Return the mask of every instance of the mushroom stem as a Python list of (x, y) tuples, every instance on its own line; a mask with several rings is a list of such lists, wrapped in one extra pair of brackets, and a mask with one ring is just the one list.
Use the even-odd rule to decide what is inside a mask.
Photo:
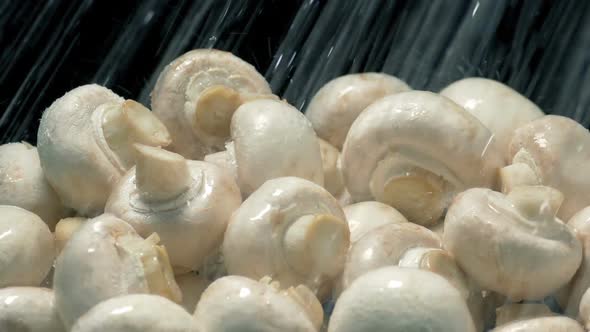
[(535, 185), (542, 185), (534, 170), (528, 165), (521, 162), (506, 166), (500, 169), (501, 191), (505, 194), (511, 192), (514, 188), (518, 186)]
[(182, 302), (182, 294), (174, 278), (174, 275), (165, 246), (159, 245), (160, 239), (157, 233), (154, 233), (145, 239), (138, 239), (137, 237), (124, 235), (117, 238), (117, 245), (125, 252), (129, 255), (135, 257), (140, 260), (143, 267), (145, 278), (147, 282), (150, 293), (160, 295), (178, 303)]
[(124, 168), (127, 169), (133, 165), (133, 143), (139, 143), (151, 146), (166, 146), (171, 143), (170, 134), (164, 125), (144, 106), (132, 100), (127, 100), (120, 104), (105, 104), (102, 116), (102, 127), (103, 134), (108, 146), (116, 155)]
[(186, 160), (180, 155), (162, 149), (139, 144), (135, 144), (136, 156), (136, 184), (142, 199), (147, 202), (161, 202), (173, 199), (185, 192), (189, 189), (191, 182), (191, 178), (188, 166)]
[(315, 215), (306, 215), (301, 217), (291, 224), (285, 235), (285, 245), (286, 259), (291, 266), (300, 273), (306, 275), (316, 273), (332, 276), (340, 270), (336, 265), (340, 260), (336, 258), (345, 255), (348, 249), (350, 233), (346, 224), (344, 221), (332, 215), (326, 214), (317, 214)]
[(204, 90), (201, 94), (196, 104), (193, 126), (204, 131), (210, 135), (220, 137), (228, 137), (230, 134), (230, 125), (232, 117), (237, 108), (247, 101), (258, 99), (272, 98), (277, 100), (276, 96), (269, 94), (257, 94), (241, 93), (234, 89), (223, 85), (214, 85)]
[(544, 186), (520, 186), (513, 189), (506, 197), (513, 203), (516, 208), (528, 218), (532, 220), (547, 219), (547, 218), (554, 219), (564, 199), (563, 193), (553, 188)]
[(60, 253), (67, 243), (71, 237), (87, 220), (86, 218), (78, 217), (72, 217), (70, 218), (65, 218), (59, 221), (56, 226), (54, 235), (55, 239), (57, 252)]

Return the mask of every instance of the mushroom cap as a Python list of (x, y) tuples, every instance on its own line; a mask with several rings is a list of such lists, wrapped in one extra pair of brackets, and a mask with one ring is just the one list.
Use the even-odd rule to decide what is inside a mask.
[(322, 161), (324, 184), (324, 186), (335, 198), (342, 194), (344, 187), (340, 167), (340, 151), (325, 140), (318, 138), (318, 139)]
[(386, 266), (397, 265), (405, 253), (410, 249), (419, 247), (432, 248), (441, 248), (442, 244), (438, 236), (426, 228), (412, 223), (389, 223), (373, 229), (367, 233), (361, 238), (352, 244), (347, 257), (346, 263), (342, 277), (342, 285), (343, 289), (348, 288), (356, 279), (370, 271)]
[(404, 216), (394, 208), (388, 205), (374, 201), (367, 201), (348, 205), (343, 208), (349, 227), (351, 235), (351, 245), (357, 241), (370, 231), (383, 225), (390, 223), (403, 223), (408, 222)]
[(557, 316), (543, 303), (508, 303), (496, 309), (496, 326), (500, 326), (511, 323), (515, 321), (535, 318), (544, 317)]
[(202, 265), (209, 254), (221, 245), (226, 226), (233, 211), (238, 208), (241, 202), (240, 191), (231, 175), (217, 166), (206, 162), (198, 161), (187, 161), (190, 174), (190, 180), (189, 189), (178, 197), (170, 201), (156, 202), (152, 203), (146, 202), (137, 194), (136, 175), (136, 168), (131, 169), (122, 179), (113, 190), (104, 210), (126, 221), (144, 238), (155, 232), (159, 235), (162, 244), (166, 246), (173, 268), (181, 270), (196, 270)]
[[(286, 287), (304, 284), (316, 291), (327, 284), (341, 272), (349, 245), (349, 232), (343, 211), (336, 200), (322, 187), (304, 179), (293, 177), (284, 177), (270, 180), (265, 183), (247, 199), (242, 204), (233, 214), (226, 231), (222, 250), (229, 275), (241, 275), (257, 280), (265, 276), (270, 276)], [(315, 215), (329, 219), (327, 223), (317, 223), (315, 227), (308, 228), (307, 238), (299, 243), (306, 246), (302, 255), (297, 255), (297, 249), (290, 247), (287, 238), (292, 235), (290, 231), (300, 229), (302, 218)], [(304, 266), (297, 265), (287, 257), (289, 252), (294, 253), (296, 261)], [(325, 265), (317, 266), (321, 261)]]
[(201, 95), (207, 88), (217, 85), (227, 86), (239, 92), (250, 93), (270, 94), (271, 90), (263, 76), (259, 74), (253, 66), (228, 52), (212, 49), (196, 49), (182, 55), (166, 66), (160, 75), (151, 95), (151, 103), (153, 111), (171, 132), (173, 142), (169, 147), (174, 151), (190, 159), (201, 159), (207, 154), (223, 149), (224, 139), (209, 137), (201, 132), (193, 130), (192, 125), (197, 103)]
[(267, 180), (279, 177), (294, 176), (309, 180), (323, 186), (324, 182), (321, 154), (318, 140), (310, 123), (304, 115), (295, 108), (285, 102), (266, 99), (261, 99), (248, 102), (239, 107), (234, 114), (231, 121), (231, 133), (237, 170), (237, 182), (242, 192), (246, 197), (259, 187)]
[(56, 225), (54, 234), (56, 247), (58, 255), (62, 251), (65, 246), (74, 233), (88, 220), (87, 218), (77, 217), (71, 217), (69, 218), (65, 218), (60, 220)]
[(579, 311), (578, 316), (579, 320), (584, 326), (587, 330), (590, 329), (590, 293), (587, 289), (581, 298), (579, 305)]
[[(342, 170), (345, 184), (355, 202), (375, 199), (375, 186), (382, 188), (388, 180), (380, 172), (387, 171), (390, 165), (407, 165), (401, 169), (394, 168), (402, 175), (407, 174), (406, 167), (416, 167), (431, 174), (435, 181), (445, 180), (445, 185), (450, 184), (452, 188), (445, 188), (439, 204), (441, 211), (449, 204), (454, 194), (471, 187), (494, 187), (496, 183), (497, 171), (503, 164), (503, 159), (489, 130), (478, 120), (458, 105), (446, 98), (430, 92), (420, 91), (412, 91), (395, 94), (381, 99), (370, 105), (355, 121), (350, 129), (342, 151)], [(412, 222), (417, 222), (400, 207), (394, 206)]]
[[(107, 213), (96, 218), (89, 220), (75, 233), (62, 251), (55, 264), (54, 287), (57, 308), (64, 323), (67, 327), (71, 327), (76, 320), (98, 303), (117, 296), (135, 293), (150, 293), (150, 288), (148, 282), (148, 276), (144, 270), (142, 259), (125, 249), (124, 239), (139, 241), (144, 241), (128, 223)], [(168, 285), (172, 288), (179, 292), (177, 284)]]
[(55, 256), (55, 246), (53, 236), (46, 224), (35, 214), (19, 207), (0, 205), (0, 288), (14, 286), (39, 286), (47, 275), (52, 266)]
[(569, 220), (573, 214), (590, 204), (590, 174), (581, 165), (586, 165), (590, 163), (590, 134), (588, 130), (575, 121), (562, 116), (548, 115), (520, 127), (514, 132), (509, 149), (510, 157), (514, 157), (521, 150), (526, 151), (534, 164), (543, 185), (550, 186), (559, 190), (565, 195), (565, 200), (557, 216), (563, 220)]
[(575, 231), (583, 247), (583, 258), (580, 266), (576, 273), (569, 283), (570, 287), (569, 289), (567, 303), (564, 309), (564, 313), (570, 317), (577, 317), (581, 299), (585, 292), (590, 286), (590, 207), (586, 207), (577, 213), (568, 221), (567, 225)]
[[(275, 286), (238, 276), (226, 276), (215, 281), (203, 293), (194, 314), (195, 319), (202, 325), (205, 331), (234, 332), (274, 332), (278, 331), (291, 332), (297, 332), (301, 331), (312, 332), (318, 331), (318, 323), (322, 323), (320, 302), (302, 285), (293, 291), (297, 293), (292, 296), (293, 292), (282, 292)], [(313, 320), (305, 306), (309, 306), (310, 309), (319, 309), (320, 318), (318, 322)], [(298, 297), (302, 295), (307, 297)]]
[(485, 125), (494, 135), (502, 152), (502, 156), (508, 160), (508, 148), (512, 134), (518, 127), (543, 116), (544, 114), (540, 108), (528, 99), (517, 92), (508, 86), (494, 80), (482, 78), (465, 78), (449, 85), (440, 92), (440, 94), (452, 100), (473, 115)]
[(163, 297), (154, 295), (144, 294), (134, 294), (132, 295), (126, 295), (106, 300), (98, 304), (80, 318), (72, 328), (71, 332), (100, 332), (104, 331), (113, 332), (196, 332), (201, 331), (191, 315), (180, 306)]
[(306, 115), (311, 122), (318, 136), (327, 141), (338, 149), (342, 148), (349, 128), (360, 113), (369, 105), (379, 99), (388, 95), (411, 90), (406, 83), (395, 77), (384, 73), (358, 73), (338, 77), (325, 84), (312, 98), (305, 112)]
[(491, 332), (584, 332), (584, 330), (577, 321), (567, 317), (560, 316), (556, 317), (544, 317), (521, 320), (498, 327), (492, 330)]
[(113, 155), (109, 149), (102, 133), (93, 119), (96, 110), (100, 105), (108, 103), (123, 103), (123, 99), (108, 89), (98, 85), (92, 84), (73, 89), (57, 100), (43, 113), (38, 132), (38, 151), (41, 163), (47, 179), (61, 199), (65, 206), (70, 207), (85, 215), (99, 215), (103, 209), (112, 187), (126, 171), (112, 161)]
[(418, 269), (393, 267), (384, 267), (365, 274), (357, 279), (345, 290), (337, 301), (329, 323), (328, 332), (388, 331), (397, 332), (439, 331), (444, 332), (476, 332), (470, 313), (464, 300), (456, 289), (444, 278), (434, 273)]
[(0, 205), (12, 205), (17, 206), (37, 214), (49, 227), (52, 231), (59, 219), (67, 214), (59, 198), (47, 181), (40, 163), (37, 148), (26, 143), (9, 143), (0, 146)]
[(54, 304), (54, 295), (52, 289), (33, 287), (9, 287), (0, 289), (0, 331), (13, 332), (65, 332), (66, 330), (59, 317)]
[(187, 273), (175, 276), (176, 281), (180, 290), (182, 294), (182, 301), (181, 305), (187, 312), (192, 313), (194, 312), (203, 292), (209, 285), (211, 282), (200, 275), (193, 272)]
[[(547, 204), (546, 200), (535, 206), (520, 206), (508, 196), (483, 188), (474, 188), (466, 191), (457, 196), (447, 212), (443, 237), (445, 248), (451, 252), (463, 270), (483, 288), (495, 291), (513, 299), (540, 299), (552, 293), (569, 281), (579, 267), (582, 256), (581, 246), (574, 233), (564, 224), (553, 216), (543, 217), (532, 217), (526, 214), (524, 208), (541, 210)], [(547, 187), (538, 187), (540, 191)]]

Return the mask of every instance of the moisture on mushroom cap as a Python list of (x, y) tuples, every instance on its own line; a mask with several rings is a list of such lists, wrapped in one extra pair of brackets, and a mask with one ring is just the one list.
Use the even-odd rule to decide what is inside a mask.
[(436, 331), (443, 332), (476, 332), (470, 313), (464, 300), (457, 289), (442, 277), (434, 273), (418, 269), (393, 267), (384, 267), (367, 273), (355, 280), (342, 294), (337, 301), (329, 323), (328, 332), (388, 331), (399, 332)]
[(447, 212), (443, 237), (445, 248), (451, 252), (463, 270), (483, 288), (498, 292), (514, 300), (525, 299), (540, 299), (552, 293), (569, 281), (579, 267), (582, 256), (582, 248), (573, 231), (556, 218), (555, 214), (563, 198), (559, 192), (552, 188), (540, 186), (516, 187), (508, 196), (487, 189), (479, 188), (469, 189), (458, 196)]
[(504, 162), (490, 131), (478, 120), (458, 105), (446, 98), (433, 93), (422, 91), (409, 91), (383, 98), (370, 105), (355, 121), (350, 129), (342, 151), (342, 169), (345, 184), (354, 201), (376, 200), (391, 205), (400, 211), (409, 221), (423, 225), (432, 225), (438, 221), (456, 193), (472, 187), (495, 187), (497, 172)]
[(241, 202), (241, 195), (233, 177), (222, 169), (207, 162), (186, 160), (180, 155), (158, 148), (140, 145), (136, 145), (137, 166), (126, 174), (113, 190), (108, 200), (105, 211), (125, 220), (143, 237), (147, 237), (154, 232), (158, 234), (169, 255), (171, 263), (176, 271), (185, 272), (199, 269), (207, 257), (221, 245), (225, 228), (233, 211), (238, 208)]
[(520, 126), (543, 116), (545, 114), (534, 103), (508, 86), (494, 80), (482, 78), (467, 78), (454, 82), (442, 90), (440, 94), (452, 100), (464, 108), (484, 124), (494, 135), (502, 152), (502, 156), (508, 160), (510, 159), (508, 155), (508, 148), (513, 131)]
[(67, 212), (62, 205), (60, 199), (45, 178), (40, 162), (37, 148), (26, 143), (11, 143), (0, 145), (0, 205), (12, 205), (20, 207), (36, 214), (53, 230), (59, 219), (65, 216)]
[(264, 278), (259, 282), (242, 276), (227, 276), (217, 280), (208, 287), (202, 295), (194, 314), (195, 319), (202, 325), (205, 331), (241, 332), (245, 331), (268, 332), (282, 331), (287, 332), (318, 332), (323, 319), (323, 312), (319, 302), (308, 288), (303, 285), (281, 289), (280, 283), (274, 282), (269, 278)]
[(245, 201), (233, 214), (225, 234), (223, 246), (223, 254), (229, 274), (242, 275), (256, 280), (268, 275), (286, 287), (302, 284), (309, 286), (314, 292), (320, 293), (330, 286), (333, 279), (341, 273), (349, 245), (349, 233), (344, 214), (337, 201), (323, 188), (309, 181), (294, 177), (284, 177), (267, 181)]
[(54, 302), (54, 295), (52, 289), (32, 287), (9, 287), (0, 289), (0, 331), (7, 332), (67, 332), (58, 315)]
[(55, 267), (54, 286), (57, 308), (65, 325), (70, 328), (77, 319), (99, 302), (117, 296), (138, 293), (149, 293), (161, 295), (177, 301), (181, 301), (181, 294), (175, 281), (165, 248), (158, 245), (159, 239), (156, 233), (145, 239), (141, 238), (129, 224), (111, 215), (105, 214), (88, 221), (73, 235), (58, 258)]
[(145, 294), (134, 294), (121, 296), (106, 300), (98, 304), (81, 317), (72, 328), (71, 332), (164, 332), (198, 332), (202, 331), (189, 313), (181, 307), (167, 299), (160, 296)]
[(520, 127), (514, 132), (509, 149), (510, 157), (521, 156), (522, 161), (534, 170), (543, 185), (550, 186), (562, 192), (565, 197), (563, 204), (558, 213), (558, 217), (563, 220), (567, 220), (580, 210), (590, 204), (590, 173), (582, 165), (588, 165), (590, 161), (590, 134), (588, 130), (574, 120), (562, 116), (548, 115)]
[(54, 238), (47, 225), (35, 214), (19, 207), (0, 205), (0, 288), (14, 286), (39, 286), (51, 269), (55, 256), (55, 249)]
[(410, 90), (407, 84), (393, 76), (382, 73), (360, 73), (341, 76), (326, 83), (312, 98), (305, 112), (312, 124), (319, 137), (327, 141), (338, 149), (342, 148), (349, 128), (360, 113), (373, 102), (385, 96)]
[(119, 179), (133, 164), (132, 145), (138, 143), (154, 146), (167, 146), (170, 142), (170, 137), (166, 128), (150, 111), (140, 104), (131, 100), (125, 100), (106, 88), (92, 84), (73, 89), (57, 100), (43, 113), (38, 132), (38, 150), (41, 164), (48, 180), (58, 194), (65, 206), (75, 209), (79, 214), (86, 216), (95, 216), (102, 213), (108, 194)]
[(170, 130), (173, 141), (171, 149), (189, 159), (202, 159), (205, 155), (222, 150), (225, 142), (229, 137), (229, 126), (232, 115), (241, 104), (253, 98), (269, 96), (271, 92), (269, 85), (253, 66), (228, 52), (212, 49), (197, 49), (185, 53), (172, 62), (161, 72), (152, 94), (151, 104), (154, 112)]

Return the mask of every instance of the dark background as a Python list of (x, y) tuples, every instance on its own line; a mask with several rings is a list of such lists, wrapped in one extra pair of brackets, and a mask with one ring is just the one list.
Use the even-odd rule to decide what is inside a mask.
[(588, 127), (590, 123), (590, 1), (582, 0), (549, 1), (533, 0), (423, 0), (406, 1), (386, 0), (261, 0), (123, 1), (78, 0), (18, 1), (0, 0), (0, 143), (23, 140), (35, 143), (39, 115), (57, 98), (76, 86), (92, 82), (105, 85), (124, 97), (136, 99), (149, 106), (149, 94), (161, 69), (179, 55), (193, 48), (212, 47), (231, 51), (254, 65), (270, 82), (273, 90), (301, 109), (323, 83), (347, 72), (382, 71), (401, 77), (414, 88), (437, 91), (452, 81), (469, 76), (484, 76), (505, 82), (537, 103), (545, 112), (570, 116)]

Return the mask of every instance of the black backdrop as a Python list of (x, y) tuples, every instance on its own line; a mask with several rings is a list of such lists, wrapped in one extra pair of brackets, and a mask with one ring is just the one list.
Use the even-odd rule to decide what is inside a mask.
[(30, 1), (0, 0), (0, 142), (24, 140), (35, 143), (39, 115), (54, 100), (76, 86), (92, 82), (105, 85), (124, 97), (136, 99), (149, 106), (149, 93), (162, 67), (180, 54), (192, 48), (213, 47), (231, 51), (252, 64), (267, 77), (274, 91), (302, 110), (315, 91), (328, 80), (344, 73), (364, 71), (385, 71), (403, 79), (416, 89), (438, 90), (454, 80), (469, 76), (485, 76), (505, 82), (536, 102), (545, 112), (569, 116), (588, 126), (590, 122), (590, 0), (547, 1), (537, 0), (366, 0), (194, 0), (190, 1), (154, 0), (135, 1), (69, 0)]

